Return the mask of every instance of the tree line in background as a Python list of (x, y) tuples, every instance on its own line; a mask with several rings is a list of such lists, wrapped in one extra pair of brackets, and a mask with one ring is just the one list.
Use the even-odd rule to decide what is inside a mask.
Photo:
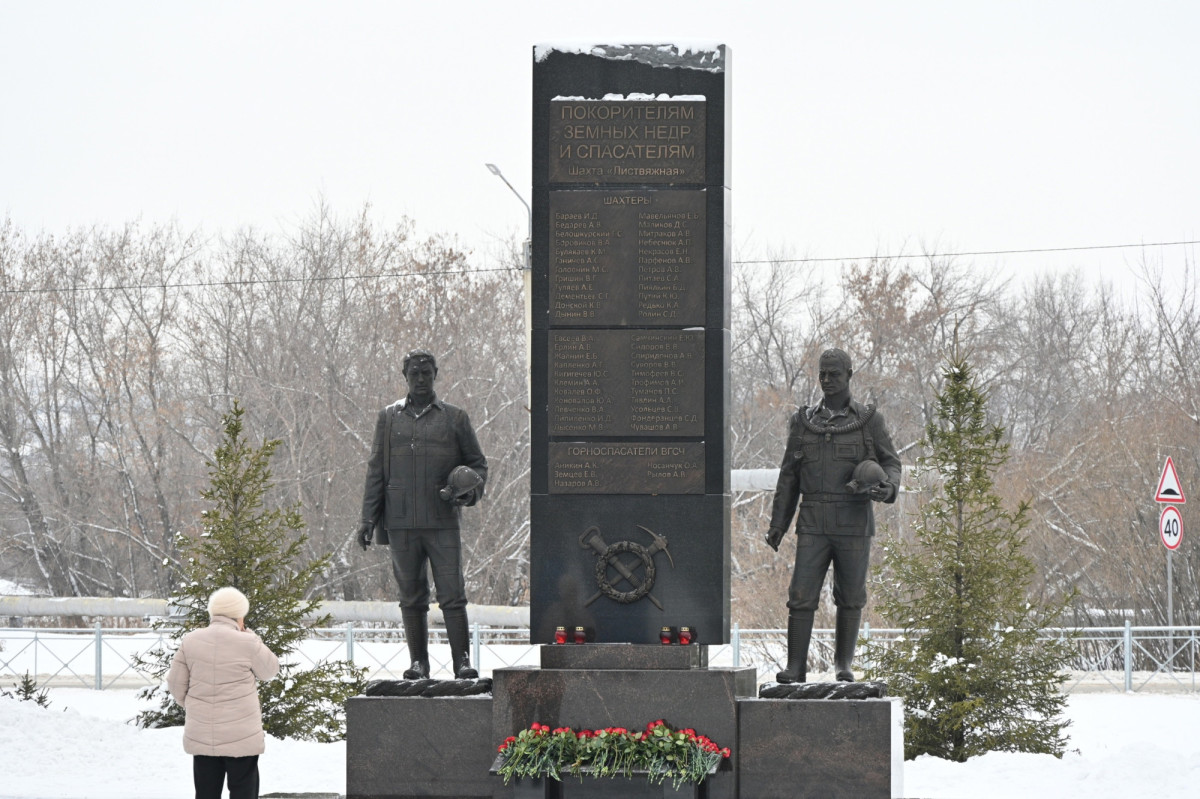
[[(409, 223), (383, 229), (364, 212), (344, 220), (322, 207), (284, 236), (249, 230), (209, 239), (161, 226), (32, 235), (0, 222), (0, 576), (60, 596), (166, 596), (174, 592), (175, 535), (198, 536), (207, 459), (222, 435), (221, 417), (239, 400), (251, 439), (281, 441), (272, 463), (282, 502), (298, 502), (307, 524), (306, 557), (333, 553), (312, 594), (333, 599), (394, 599), (392, 577), (380, 552), (360, 552), (352, 541), (375, 413), (403, 392), (402, 355), (425, 345), (439, 356), (439, 395), (468, 410), (490, 464), (485, 502), (463, 514), (467, 595), (478, 604), (527, 603), (529, 426), (519, 251), (514, 246), (483, 264), (443, 236), (417, 240)], [(1080, 273), (1044, 277), (1018, 289), (1001, 283), (994, 268), (931, 256), (829, 265), (776, 257), (734, 266), (730, 421), (733, 468), (778, 467), (790, 412), (817, 399), (815, 365), (821, 349), (839, 345), (854, 358), (856, 397), (879, 404), (906, 465), (915, 462), (943, 380), (941, 368), (955, 330), (990, 398), (989, 413), (1009, 432), (1010, 458), (997, 474), (997, 492), (1013, 505), (1028, 501), (1028, 551), (1037, 565), (1034, 588), (1045, 602), (1077, 592), (1064, 622), (1165, 624), (1165, 551), (1157, 535), (1156, 481), (1166, 456), (1172, 456), (1185, 484), (1200, 471), (1200, 309), (1197, 275), (1186, 263), (1181, 288), (1161, 279), (1161, 266), (1146, 262), (1137, 297), (1120, 297)], [(771, 494), (746, 492), (734, 495), (733, 617), (745, 627), (780, 626), (791, 571), (790, 543), (777, 556), (764, 543)], [(1175, 624), (1200, 624), (1200, 549), (1187, 533), (1174, 559)], [(879, 512), (880, 539), (909, 540), (922, 493), (914, 490)]]
[(82, 231), (63, 236), (27, 237), (10, 224), (0, 225), (0, 575), (57, 596), (170, 596), (176, 534), (198, 535), (206, 464), (223, 432), (221, 419), (237, 399), (246, 410), (245, 431), (252, 440), (282, 440), (272, 463), (281, 503), (299, 503), (307, 525), (306, 559), (334, 555), (312, 590), (325, 598), (384, 599), (394, 595), (393, 579), (379, 551), (361, 552), (353, 541), (375, 414), (403, 391), (402, 355), (424, 345), (439, 355), (441, 394), (468, 409), (492, 467), (485, 511), (464, 513), (464, 562), (475, 602), (518, 603), (526, 592), (528, 439), (520, 272), (511, 270), (472, 273), (466, 254), (445, 238), (414, 239), (410, 224), (382, 230), (366, 217), (338, 221), (323, 207), (285, 238), (247, 230), (207, 241), (169, 228)]

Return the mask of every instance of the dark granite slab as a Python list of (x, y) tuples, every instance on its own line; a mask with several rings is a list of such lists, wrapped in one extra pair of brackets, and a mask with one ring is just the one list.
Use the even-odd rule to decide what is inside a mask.
[(883, 799), (902, 795), (903, 744), (902, 735), (902, 707), (900, 699), (836, 700), (796, 700), (742, 699), (738, 701), (739, 714), (738, 757), (740, 795), (757, 799)]
[(487, 773), (497, 752), (493, 734), (493, 703), (490, 697), (429, 698), (425, 697), (355, 697), (346, 702), (347, 726), (346, 751), (347, 777), (347, 799), (407, 799), (411, 797), (491, 797), (499, 782)]
[[(618, 726), (636, 730), (661, 717), (674, 727), (691, 727), (722, 745), (736, 749), (738, 699), (755, 693), (755, 671), (751, 668), (718, 668), (683, 670), (572, 670), (516, 668), (496, 670), (493, 675), (494, 719), (493, 738), (501, 740), (536, 722), (554, 727), (567, 726), (577, 729)], [(737, 795), (737, 763), (731, 762), (729, 771), (720, 771), (707, 782), (709, 797), (731, 799)]]
[(708, 668), (708, 647), (704, 645), (685, 645), (586, 644), (582, 645), (566, 644), (540, 647), (541, 665), (543, 669), (643, 670), (648, 669), (687, 669)]
[(688, 783), (675, 787), (668, 781), (653, 785), (638, 774), (630, 778), (619, 777), (613, 778), (582, 779), (568, 778), (560, 782), (549, 779), (520, 779), (512, 781), (507, 789), (512, 791), (512, 799), (708, 799), (708, 781), (699, 785)]
[[(639, 496), (533, 495), (530, 512), (543, 525), (541, 534), (531, 541), (531, 641), (536, 644), (551, 644), (556, 626), (587, 628), (592, 641), (599, 643), (658, 644), (660, 628), (687, 626), (695, 630), (696, 644), (728, 643), (730, 624), (730, 499), (728, 495), (678, 496)], [(654, 541), (643, 527), (666, 539), (670, 556), (661, 550), (653, 554), (654, 578), (648, 594), (625, 605), (601, 593), (596, 567), (603, 556), (580, 541), (593, 527), (605, 548), (627, 541), (649, 551)], [(618, 556), (636, 581), (645, 582), (647, 573), (644, 563), (628, 551)], [(607, 578), (620, 590), (630, 590), (634, 583), (622, 580), (610, 565)]]
[[(530, 514), (532, 642), (550, 644), (555, 626), (587, 626), (597, 642), (654, 644), (661, 626), (692, 626), (703, 643), (728, 643), (730, 620), (730, 519), (729, 472), (731, 77), (728, 47), (702, 53), (669, 45), (603, 46), (583, 52), (547, 50), (533, 64), (531, 222), (532, 312)], [(579, 548), (580, 535), (597, 526), (605, 546), (597, 551)], [(653, 545), (644, 528), (668, 539), (674, 565)]]

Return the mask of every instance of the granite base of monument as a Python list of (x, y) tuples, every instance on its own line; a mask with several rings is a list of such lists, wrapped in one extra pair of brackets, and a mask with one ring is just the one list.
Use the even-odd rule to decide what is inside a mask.
[[(736, 749), (738, 698), (753, 696), (756, 689), (754, 668), (699, 668), (698, 664), (707, 657), (699, 648), (600, 645), (589, 653), (585, 648), (542, 647), (543, 668), (522, 667), (496, 670), (493, 675), (495, 737), (498, 741), (535, 723), (590, 729), (618, 726), (637, 730), (660, 718), (673, 726), (693, 728), (721, 745)], [(618, 795), (610, 790), (641, 788), (646, 784), (623, 780), (591, 779), (563, 782), (564, 796)], [(731, 799), (737, 796), (737, 765), (735, 759), (703, 783), (700, 789), (715, 799)], [(614, 668), (622, 663), (639, 664), (660, 660), (669, 665), (665, 668)], [(564, 668), (544, 668), (547, 662), (556, 662)], [(586, 661), (603, 667), (579, 668)], [(497, 796), (512, 796), (511, 786)]]
[(903, 796), (903, 707), (900, 698), (881, 699), (745, 699), (739, 700), (738, 758), (740, 796), (758, 799), (888, 799)]
[[(707, 654), (700, 648), (625, 645), (579, 645), (542, 648), (542, 666), (499, 669), (493, 673), (493, 696), (435, 697), (355, 697), (347, 702), (347, 799), (407, 799), (411, 797), (572, 797), (639, 797), (682, 796), (767, 799), (772, 797), (885, 798), (903, 796), (903, 713), (900, 699), (755, 699), (755, 671), (750, 668), (706, 668)], [(652, 786), (640, 779), (568, 778), (563, 781), (525, 780), (507, 785), (494, 772), (497, 742), (537, 722), (551, 727), (596, 728), (619, 726), (636, 729), (660, 718), (677, 727), (690, 727), (731, 748), (734, 755), (699, 786)]]
[(347, 799), (409, 799), (413, 797), (492, 797), (497, 782), (488, 772), (496, 753), (492, 728), (492, 700), (490, 696), (464, 697), (355, 697), (346, 702)]
[(542, 669), (597, 670), (654, 670), (703, 669), (708, 667), (708, 647), (704, 645), (591, 644), (582, 646), (568, 645), (543, 646), (539, 649)]
[(619, 777), (615, 778), (584, 779), (566, 778), (562, 781), (544, 778), (515, 780), (510, 783), (513, 799), (708, 799), (707, 783), (697, 785), (688, 783), (675, 787), (668, 781), (661, 784), (652, 785), (640, 775), (635, 774), (632, 778)]

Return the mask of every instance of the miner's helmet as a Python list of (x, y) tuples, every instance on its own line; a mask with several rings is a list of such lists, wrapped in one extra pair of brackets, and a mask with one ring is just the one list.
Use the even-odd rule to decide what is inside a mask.
[(854, 493), (863, 493), (887, 480), (887, 475), (883, 468), (874, 460), (864, 460), (855, 467), (852, 474), (852, 479), (847, 485), (847, 489)]
[(446, 501), (451, 501), (469, 494), (482, 485), (484, 481), (477, 472), (465, 465), (461, 465), (454, 468), (450, 473), (447, 479), (447, 485), (439, 490), (439, 496)]

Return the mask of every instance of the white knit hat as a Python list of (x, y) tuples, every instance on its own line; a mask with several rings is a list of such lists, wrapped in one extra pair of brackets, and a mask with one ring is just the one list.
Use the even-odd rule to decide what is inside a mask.
[(236, 588), (230, 587), (224, 587), (215, 591), (210, 597), (208, 604), (208, 612), (210, 617), (223, 616), (235, 619), (240, 619), (245, 617), (249, 609), (249, 602), (246, 596)]

